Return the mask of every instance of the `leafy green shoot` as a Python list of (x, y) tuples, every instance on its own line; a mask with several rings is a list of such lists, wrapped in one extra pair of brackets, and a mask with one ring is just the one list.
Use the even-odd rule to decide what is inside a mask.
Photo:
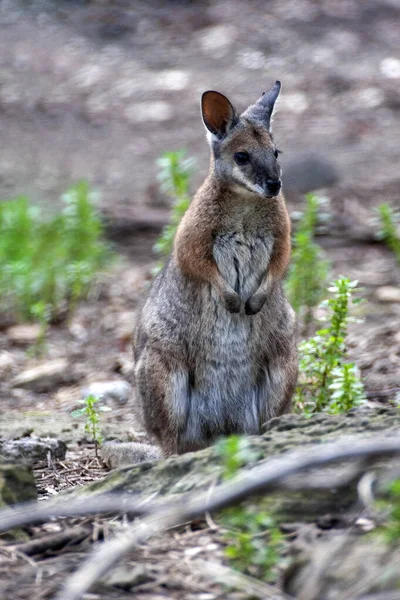
[(400, 213), (395, 211), (389, 204), (385, 203), (378, 206), (378, 211), (381, 229), (379, 233), (379, 238), (383, 240), (391, 251), (395, 254), (397, 262), (400, 264)]
[(102, 238), (103, 225), (94, 204), (94, 197), (86, 182), (80, 182), (69, 189), (62, 199), (64, 207), (62, 212), (47, 220), (42, 217), (39, 207), (30, 205), (25, 197), (0, 203), (0, 311), (13, 314), (18, 321), (34, 320), (42, 324), (44, 333), (49, 322), (56, 317), (60, 310), (73, 310), (77, 301), (86, 295), (97, 274), (107, 263), (111, 256), (109, 249)]
[(84, 431), (95, 444), (95, 450), (96, 458), (98, 455), (98, 446), (103, 442), (103, 438), (99, 423), (99, 413), (112, 411), (112, 409), (104, 405), (95, 406), (100, 400), (93, 395), (90, 395), (83, 399), (77, 402), (82, 405), (82, 408), (76, 410), (71, 413), (72, 418), (79, 418), (85, 415), (86, 419)]
[(312, 194), (306, 194), (306, 207), (293, 238), (293, 249), (291, 263), (285, 286), (288, 297), (293, 307), (307, 328), (313, 319), (314, 310), (324, 296), (328, 277), (329, 263), (321, 247), (314, 242), (314, 236), (318, 218), (318, 212), (322, 201)]
[(387, 497), (383, 500), (379, 500), (377, 504), (379, 509), (384, 513), (384, 520), (383, 525), (376, 530), (382, 534), (387, 543), (395, 545), (398, 545), (400, 538), (400, 479), (395, 479), (389, 483), (385, 496)]
[(349, 315), (349, 304), (360, 304), (363, 300), (352, 297), (357, 290), (357, 282), (345, 277), (341, 277), (331, 284), (329, 290), (335, 296), (323, 302), (321, 306), (325, 309), (325, 327), (316, 332), (315, 336), (299, 343), (300, 372), (294, 400), (296, 408), (308, 414), (325, 410), (331, 413), (336, 413), (346, 411), (360, 404), (364, 398), (363, 386), (355, 365), (347, 362), (347, 354), (346, 339), (348, 323), (352, 319)]
[[(169, 255), (172, 249), (173, 242), (177, 228), (190, 203), (190, 180), (194, 164), (194, 159), (185, 157), (185, 150), (170, 152), (166, 152), (158, 159), (157, 164), (161, 168), (158, 176), (161, 190), (171, 197), (173, 201), (171, 213), (170, 223), (165, 226), (160, 237), (153, 248), (155, 252), (164, 259)], [(163, 260), (161, 260), (156, 269), (157, 273), (163, 267)]]
[(229, 479), (235, 476), (240, 469), (245, 466), (256, 461), (258, 457), (257, 452), (251, 448), (249, 441), (246, 437), (235, 435), (231, 435), (218, 441), (215, 446), (217, 453), (222, 460), (224, 469), (223, 475), (224, 479)]
[(225, 528), (224, 539), (226, 543), (225, 554), (235, 568), (247, 574), (265, 581), (276, 581), (278, 576), (278, 568), (285, 545), (284, 536), (275, 522), (268, 513), (264, 511), (257, 505), (245, 507), (238, 506), (224, 510), (222, 514), (222, 523)]

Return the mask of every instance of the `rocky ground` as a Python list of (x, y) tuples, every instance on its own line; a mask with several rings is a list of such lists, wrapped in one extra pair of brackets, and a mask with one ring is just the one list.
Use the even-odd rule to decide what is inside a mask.
[[(399, 3), (395, 0), (374, 2), (297, 0), (282, 2), (158, 2), (32, 0), (28, 2), (0, 0), (0, 196), (6, 199), (22, 193), (52, 210), (57, 198), (71, 182), (83, 177), (101, 192), (102, 211), (108, 220), (108, 231), (121, 258), (67, 322), (52, 326), (47, 333), (45, 353), (39, 358), (31, 352), (39, 331), (35, 326), (4, 323), (0, 331), (0, 437), (7, 441), (35, 435), (56, 437), (68, 444), (65, 457), (47, 458), (48, 448), (35, 464), (36, 486), (43, 498), (102, 477), (107, 472), (83, 433), (83, 423), (70, 415), (92, 384), (110, 384), (101, 390), (112, 410), (101, 418), (105, 437), (145, 441), (136, 417), (131, 378), (130, 338), (137, 309), (150, 280), (153, 257), (151, 248), (168, 214), (168, 200), (157, 190), (155, 161), (162, 151), (184, 147), (198, 159), (193, 188), (206, 172), (208, 152), (198, 110), (200, 92), (215, 88), (227, 94), (242, 109), (278, 78), (283, 81), (283, 92), (274, 126), (279, 147), (283, 150), (284, 183), (292, 216), (302, 205), (302, 192), (323, 187), (331, 220), (318, 238), (332, 262), (332, 276), (343, 274), (358, 279), (368, 302), (360, 307), (363, 322), (352, 324), (349, 337), (350, 354), (361, 370), (369, 400), (386, 404), (400, 392), (400, 270), (389, 250), (377, 242), (373, 208), (383, 201), (399, 206), (398, 135), (400, 59), (398, 53)], [(209, 524), (183, 528), (149, 543), (131, 558), (148, 571), (138, 573), (125, 585), (102, 589), (96, 597), (140, 597), (153, 600), (167, 597), (206, 600), (227, 597), (218, 585), (192, 575), (208, 570), (200, 560), (205, 555), (222, 562), (220, 531)], [(39, 592), (41, 577), (61, 572), (54, 548), (36, 556), (1, 545), (3, 598), (51, 598), (54, 590), (46, 586)], [(94, 538), (108, 535), (109, 521), (90, 520), (84, 533), (77, 531), (76, 553), (64, 553), (64, 573), (79, 564)], [(64, 533), (64, 521), (29, 529), (29, 538)], [(11, 568), (18, 572), (17, 587), (3, 574)], [(82, 527), (81, 521), (68, 520), (68, 527)]]

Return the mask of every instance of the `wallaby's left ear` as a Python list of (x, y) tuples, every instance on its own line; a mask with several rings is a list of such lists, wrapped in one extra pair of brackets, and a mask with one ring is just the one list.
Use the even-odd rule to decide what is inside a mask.
[(276, 101), (280, 93), (281, 87), (281, 82), (277, 80), (272, 89), (267, 92), (264, 92), (257, 102), (253, 105), (252, 105), (245, 111), (244, 116), (261, 123), (267, 128), (270, 129), (273, 112)]
[(223, 138), (236, 123), (238, 119), (235, 110), (229, 100), (224, 95), (214, 91), (207, 91), (203, 93), (201, 101), (201, 108), (203, 121), (207, 129), (213, 134), (219, 138)]

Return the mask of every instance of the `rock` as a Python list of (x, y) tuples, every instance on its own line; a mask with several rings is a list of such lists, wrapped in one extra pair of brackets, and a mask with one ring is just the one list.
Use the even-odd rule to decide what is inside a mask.
[(114, 380), (116, 381), (95, 382), (86, 387), (82, 388), (82, 397), (83, 399), (90, 395), (92, 395), (106, 403), (111, 402), (117, 402), (121, 404), (125, 404), (128, 401), (132, 394), (132, 387), (128, 382), (121, 380)]
[(25, 346), (33, 344), (37, 341), (41, 331), (41, 326), (38, 324), (23, 324), (13, 326), (7, 329), (6, 334), (8, 339), (11, 344)]
[(285, 191), (300, 193), (306, 193), (314, 190), (332, 186), (338, 182), (338, 174), (335, 166), (330, 160), (322, 156), (311, 154), (303, 156), (295, 157), (284, 164), (283, 185)]
[(375, 296), (377, 300), (381, 302), (396, 303), (400, 303), (400, 287), (390, 286), (383, 286), (378, 288), (375, 292)]
[(12, 383), (12, 387), (23, 388), (38, 392), (48, 392), (59, 386), (73, 383), (76, 379), (72, 372), (70, 365), (66, 359), (58, 359), (43, 363), (35, 367), (23, 371), (15, 377)]
[[(379, 407), (375, 409), (362, 410), (356, 409), (340, 415), (317, 414), (310, 419), (293, 413), (271, 420), (264, 435), (248, 437), (246, 453), (249, 458), (244, 468), (249, 470), (262, 461), (291, 449), (302, 448), (307, 445), (315, 447), (316, 453), (320, 444), (336, 441), (344, 441), (364, 439), (381, 431), (387, 436), (398, 436), (400, 432), (400, 411), (396, 408)], [(185, 492), (208, 489), (221, 479), (224, 472), (224, 461), (218, 448), (214, 446), (200, 451), (153, 462), (147, 462), (115, 470), (102, 480), (81, 488), (70, 493), (76, 495), (117, 491), (161, 497), (167, 494), (176, 498)], [(328, 513), (336, 514), (351, 507), (357, 498), (356, 482), (343, 488), (327, 488), (305, 492), (277, 491), (267, 495), (263, 500), (263, 509), (271, 513), (279, 522), (310, 521)], [(316, 473), (329, 478), (330, 470)], [(297, 487), (303, 476), (298, 476), (295, 481)]]
[(67, 448), (65, 443), (59, 439), (49, 438), (43, 438), (27, 437), (16, 440), (5, 440), (0, 439), (0, 456), (3, 461), (18, 462), (31, 464), (35, 462), (46, 460), (49, 451), (52, 459), (64, 460)]
[(0, 463), (0, 507), (4, 507), (13, 504), (37, 499), (37, 493), (35, 485), (33, 473), (31, 467), (25, 464), (23, 465), (7, 463)]
[[(283, 576), (283, 583), (284, 591), (292, 596), (301, 600), (318, 600), (322, 598), (352, 598), (359, 597), (358, 590), (362, 581), (362, 595), (366, 597), (372, 592), (375, 598), (381, 597), (381, 592), (386, 592), (397, 589), (400, 575), (400, 548), (384, 543), (379, 536), (364, 538), (354, 535), (328, 535), (323, 541), (314, 540), (312, 545), (299, 544), (296, 549), (296, 542), (291, 549), (295, 557)], [(382, 597), (390, 597), (383, 593)]]
[(134, 568), (128, 568), (123, 566), (119, 566), (103, 578), (103, 582), (110, 586), (119, 588), (128, 591), (135, 586), (147, 582), (152, 581), (152, 577), (147, 574), (147, 571), (144, 565), (139, 564)]

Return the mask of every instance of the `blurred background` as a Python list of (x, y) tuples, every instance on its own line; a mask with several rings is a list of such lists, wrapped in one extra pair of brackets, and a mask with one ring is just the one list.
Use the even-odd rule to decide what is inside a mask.
[[(197, 159), (183, 193), (194, 191), (207, 172), (209, 153), (199, 109), (200, 95), (210, 88), (226, 94), (239, 111), (244, 109), (280, 78), (283, 86), (274, 121), (274, 136), (282, 154), (284, 190), (295, 225), (304, 206), (304, 192), (314, 191), (325, 198), (324, 209), (328, 216), (317, 230), (319, 244), (324, 247), (331, 262), (330, 278), (342, 274), (359, 281), (369, 302), (363, 325), (353, 325), (349, 349), (364, 377), (367, 392), (400, 388), (399, 322), (400, 318), (399, 271), (393, 249), (379, 243), (375, 208), (382, 203), (399, 208), (400, 0), (277, 0), (240, 2), (236, 0), (195, 1), (173, 0), (0, 0), (0, 198), (5, 201), (23, 195), (27, 200), (19, 209), (25, 220), (10, 235), (15, 260), (11, 275), (25, 296), (16, 314), (2, 314), (0, 373), (3, 377), (1, 398), (12, 407), (26, 404), (43, 407), (71, 408), (83, 387), (96, 380), (129, 380), (130, 336), (138, 303), (149, 281), (156, 258), (152, 249), (170, 215), (173, 194), (160, 185), (159, 176), (164, 167), (156, 162), (163, 153), (186, 150), (185, 156)], [(105, 264), (104, 248), (96, 244), (102, 226), (86, 202), (95, 190), (98, 194), (98, 209), (106, 224), (105, 237), (113, 242), (116, 253), (124, 256), (100, 280), (85, 302), (78, 302), (94, 273)], [(42, 261), (38, 274), (24, 260), (23, 235), (28, 249), (39, 235), (31, 207), (45, 220), (62, 211), (62, 219), (47, 229), (32, 261)], [(57, 375), (38, 384), (16, 379), (24, 369), (61, 359)], [(45, 352), (39, 357), (26, 352), (39, 339), (46, 338)], [(62, 231), (67, 241), (56, 251)], [(39, 278), (48, 297), (37, 291)], [(9, 288), (7, 279), (3, 279), (3, 296)], [(11, 273), (3, 254), (4, 273)], [(87, 184), (70, 188), (83, 179)], [(46, 274), (51, 262), (52, 276)], [(69, 189), (66, 200), (59, 199)]]
[[(157, 171), (155, 160), (163, 151), (184, 148), (198, 160), (192, 185), (197, 186), (208, 169), (208, 150), (199, 112), (199, 97), (207, 88), (224, 92), (241, 111), (279, 78), (284, 86), (275, 120), (275, 132), (285, 170), (285, 188), (302, 191), (335, 183), (350, 197), (394, 196), (398, 187), (400, 80), (399, 32), (400, 8), (399, 0), (319, 0), (221, 1), (45, 0), (1, 0), (0, 5), (0, 198), (8, 198), (24, 193), (33, 201), (53, 202), (73, 182), (83, 178), (101, 192), (102, 210), (116, 219), (145, 219), (147, 209), (163, 203), (155, 184)], [(320, 158), (319, 168), (307, 168), (307, 156)]]

